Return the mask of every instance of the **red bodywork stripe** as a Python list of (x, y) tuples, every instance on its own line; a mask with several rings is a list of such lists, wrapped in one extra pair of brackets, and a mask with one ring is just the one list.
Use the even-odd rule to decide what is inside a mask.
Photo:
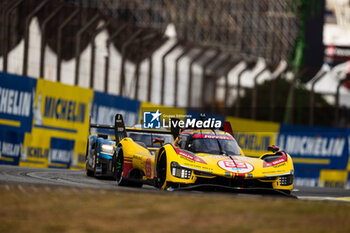
[(198, 156), (193, 155), (186, 152), (177, 148), (178, 147), (173, 146), (175, 151), (176, 151), (177, 154), (186, 158), (193, 161), (205, 164), (207, 164), (203, 159)]
[(124, 161), (124, 162), (123, 177), (126, 178), (127, 178), (127, 176), (129, 172), (133, 167), (132, 162), (130, 162)]

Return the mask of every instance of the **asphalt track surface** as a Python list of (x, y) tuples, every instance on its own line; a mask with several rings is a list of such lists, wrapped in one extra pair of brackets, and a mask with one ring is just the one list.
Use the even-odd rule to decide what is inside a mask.
[[(84, 171), (79, 171), (64, 169), (42, 168), (36, 168), (12, 166), (0, 165), (0, 184), (15, 184), (38, 185), (50, 185), (80, 188), (87, 188), (111, 190), (146, 192), (162, 192), (151, 186), (145, 184), (141, 189), (122, 187), (118, 186), (115, 181), (109, 179), (95, 178), (86, 176)], [(296, 187), (292, 193), (295, 196), (302, 199), (307, 198), (327, 198), (350, 197), (350, 190), (331, 188)]]

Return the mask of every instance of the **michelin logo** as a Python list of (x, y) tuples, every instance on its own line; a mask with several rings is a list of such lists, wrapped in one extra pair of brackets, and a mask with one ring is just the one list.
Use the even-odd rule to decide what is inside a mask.
[(158, 109), (156, 112), (144, 112), (143, 114), (144, 124), (143, 122), (143, 127), (147, 129), (160, 129), (161, 127), (161, 114)]
[(30, 117), (31, 97), (31, 93), (29, 92), (18, 91), (18, 90), (4, 88), (0, 87), (0, 113), (8, 114), (18, 116)]
[(285, 149), (290, 154), (303, 156), (304, 155), (332, 157), (340, 157), (343, 155), (344, 149), (346, 149), (345, 145), (346, 141), (344, 137), (335, 137), (331, 138), (327, 137), (312, 137), (302, 136), (280, 135), (278, 140), (280, 147)]

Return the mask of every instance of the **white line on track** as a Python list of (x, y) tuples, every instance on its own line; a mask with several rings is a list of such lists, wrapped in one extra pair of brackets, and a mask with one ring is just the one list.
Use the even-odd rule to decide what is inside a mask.
[(345, 202), (349, 203), (350, 202), (350, 198), (342, 197), (327, 197), (311, 196), (301, 196), (303, 197), (298, 197), (298, 199), (303, 200), (320, 201), (336, 201)]

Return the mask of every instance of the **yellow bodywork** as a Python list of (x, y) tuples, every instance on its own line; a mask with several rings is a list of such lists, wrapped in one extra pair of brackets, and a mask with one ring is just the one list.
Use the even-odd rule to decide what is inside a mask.
[(142, 178), (145, 179), (153, 179), (154, 175), (154, 170), (153, 172), (154, 165), (154, 161), (155, 155), (159, 149), (160, 148), (148, 148), (146, 149), (145, 147), (141, 146), (135, 142), (130, 138), (125, 138), (120, 141), (121, 149), (123, 150), (124, 160), (124, 164), (129, 166), (132, 169), (136, 169), (143, 172), (144, 177)]
[[(226, 163), (232, 164), (231, 159), (224, 155), (197, 154), (195, 155), (201, 157), (207, 164), (200, 163), (189, 159), (183, 156), (177, 154), (172, 145), (164, 145), (165, 150), (161, 152), (159, 156), (166, 154), (167, 160), (167, 168), (170, 168), (170, 163), (175, 160), (180, 166), (203, 173), (198, 175), (192, 172), (190, 179), (183, 179), (172, 176), (170, 170), (167, 171), (166, 180), (167, 182), (191, 184), (195, 184), (198, 177), (213, 178), (217, 176), (229, 178), (254, 179), (258, 179), (263, 182), (272, 182), (272, 186), (274, 189), (287, 190), (292, 191), (294, 185), (284, 186), (280, 186), (278, 177), (284, 175), (289, 175), (294, 173), (294, 169), (291, 157), (287, 154), (287, 161), (271, 167), (263, 167), (263, 160), (244, 156), (232, 156), (235, 161), (241, 161), (247, 164), (251, 165), (252, 169), (248, 172), (241, 173), (232, 172), (225, 168), (224, 166), (220, 167), (219, 164)], [(276, 178), (274, 180), (270, 180), (272, 176)], [(265, 178), (270, 178), (269, 180)]]
[[(261, 158), (268, 154), (275, 154), (271, 152), (260, 156), (260, 158), (246, 157), (241, 149), (241, 156), (216, 155), (199, 153), (193, 154), (197, 159), (190, 158), (177, 153), (176, 140), (173, 145), (167, 144), (160, 148), (145, 148), (137, 144), (130, 138), (124, 138), (118, 145), (122, 147), (124, 156), (124, 164), (130, 166), (123, 166), (127, 168), (128, 172), (133, 169), (141, 171), (143, 175), (143, 180), (153, 182), (157, 177), (157, 168), (156, 163), (162, 156), (166, 156), (166, 181), (161, 188), (165, 189), (168, 183), (173, 183), (189, 185), (194, 184), (200, 178), (205, 178), (209, 179), (217, 177), (222, 177), (232, 179), (240, 179), (244, 180), (255, 179), (261, 182), (270, 182), (273, 189), (292, 191), (294, 184), (281, 186), (279, 176), (294, 175), (294, 170), (292, 158), (285, 152), (286, 160), (273, 165), (267, 166)], [(178, 178), (172, 175), (171, 170), (171, 162), (175, 162), (182, 167), (193, 171), (189, 179)], [(222, 134), (228, 134), (221, 131)]]

